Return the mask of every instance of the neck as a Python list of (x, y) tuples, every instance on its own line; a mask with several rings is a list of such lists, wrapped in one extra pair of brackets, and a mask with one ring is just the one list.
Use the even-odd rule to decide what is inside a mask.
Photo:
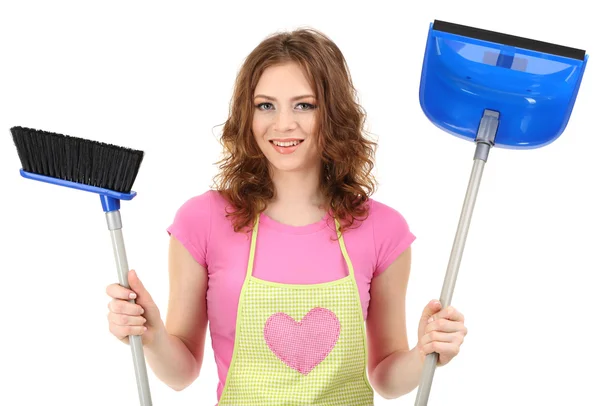
[(275, 199), (269, 203), (264, 213), (273, 219), (281, 223), (294, 226), (302, 226), (320, 221), (327, 212), (323, 207), (323, 198), (319, 188), (319, 169), (312, 171), (286, 172), (272, 171), (270, 174), (276, 190)]
[(288, 172), (276, 171), (272, 171), (271, 176), (276, 192), (273, 204), (281, 205), (292, 208), (306, 208), (310, 206), (319, 207), (322, 203), (322, 195), (319, 188), (320, 167), (306, 171)]

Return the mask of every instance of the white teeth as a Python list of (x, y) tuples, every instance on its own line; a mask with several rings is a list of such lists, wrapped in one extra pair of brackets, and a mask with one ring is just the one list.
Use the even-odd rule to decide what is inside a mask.
[(283, 142), (273, 141), (274, 144), (281, 147), (286, 147), (295, 146), (299, 144), (301, 142), (299, 141)]

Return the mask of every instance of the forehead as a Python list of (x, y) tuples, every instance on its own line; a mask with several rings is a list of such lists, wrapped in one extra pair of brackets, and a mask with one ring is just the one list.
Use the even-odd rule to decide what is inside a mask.
[(287, 97), (292, 97), (301, 94), (313, 94), (311, 85), (302, 68), (297, 63), (287, 63), (269, 67), (263, 72), (255, 89), (255, 94), (264, 94), (272, 96)]

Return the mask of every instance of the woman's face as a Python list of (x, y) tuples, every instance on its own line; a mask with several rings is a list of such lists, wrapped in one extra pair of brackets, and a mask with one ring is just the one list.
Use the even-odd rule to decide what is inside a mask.
[(289, 63), (269, 67), (263, 73), (255, 89), (253, 102), (255, 107), (252, 126), (253, 134), (259, 147), (270, 163), (274, 170), (285, 171), (305, 171), (312, 170), (320, 164), (320, 159), (317, 147), (315, 130), (316, 118), (316, 96), (312, 90), (300, 67), (293, 63)]

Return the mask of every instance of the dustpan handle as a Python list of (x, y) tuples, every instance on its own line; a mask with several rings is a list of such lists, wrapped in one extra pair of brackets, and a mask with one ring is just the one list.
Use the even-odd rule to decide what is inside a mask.
[[(440, 298), (441, 308), (445, 308), (450, 305), (466, 240), (467, 235), (481, 177), (483, 171), (484, 161), (477, 159), (474, 163), (467, 193), (464, 202), (462, 212), (451, 253)], [(439, 354), (434, 352), (427, 355), (423, 368), (420, 385), (419, 386), (415, 406), (425, 406), (430, 392), (434, 373), (439, 358)]]
[[(122, 230), (121, 218), (119, 210), (114, 210), (106, 212), (106, 217), (111, 236), (113, 250), (118, 272), (119, 284), (124, 287), (129, 288), (127, 275), (129, 270)], [(129, 340), (134, 366), (137, 383), (140, 406), (152, 406), (152, 403), (141, 336), (137, 335), (131, 335)], [(130, 303), (135, 303), (135, 300), (129, 300)]]
[[(481, 120), (476, 140), (477, 144), (471, 174), (454, 240), (440, 297), (442, 309), (450, 305), (467, 237), (470, 224), (480, 185), (484, 167), (491, 147), (493, 146), (498, 125), (499, 113), (492, 111), (486, 110)], [(431, 389), (434, 374), (440, 354), (434, 352), (426, 356), (416, 398), (415, 406), (426, 406)]]

